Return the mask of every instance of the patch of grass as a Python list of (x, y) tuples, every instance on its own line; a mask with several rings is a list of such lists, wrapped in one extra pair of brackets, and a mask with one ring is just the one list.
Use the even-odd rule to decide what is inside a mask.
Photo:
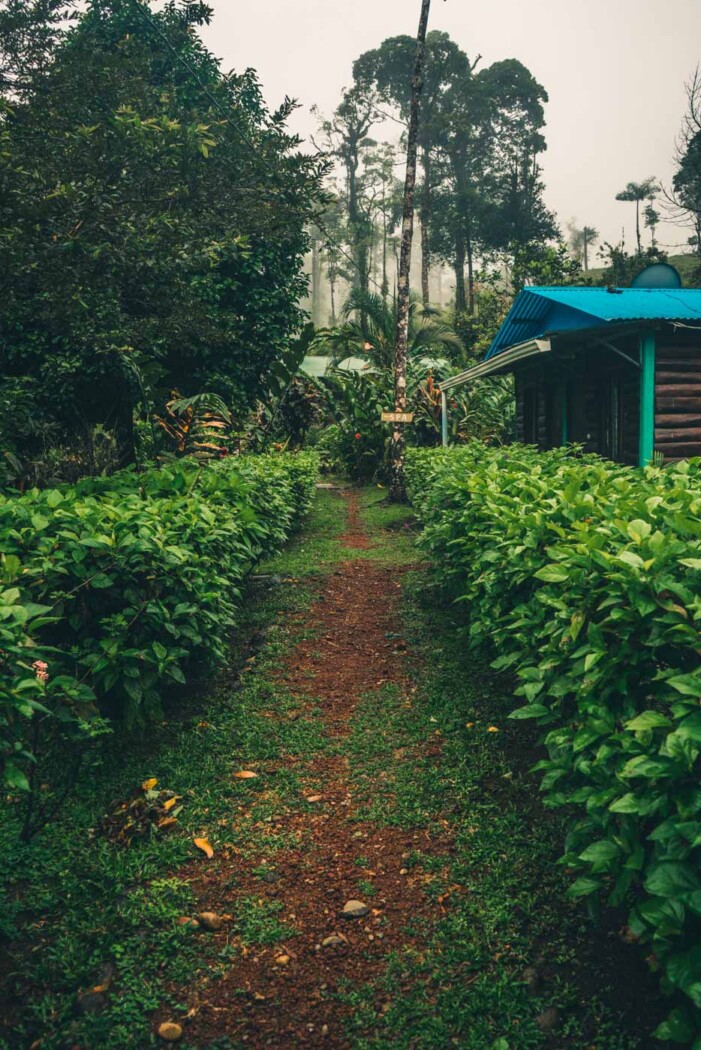
[(280, 921), (279, 914), (283, 907), (282, 902), (252, 897), (245, 897), (237, 901), (235, 909), (235, 923), (234, 928), (246, 945), (271, 946), (293, 935), (295, 931)]
[(418, 560), (415, 546), (416, 532), (416, 523), (411, 508), (407, 505), (400, 505), (389, 503), (387, 489), (380, 489), (376, 487), (368, 487), (362, 490), (359, 503), (361, 520), (373, 540), (373, 545), (369, 549), (354, 552), (357, 556), (386, 565), (395, 565), (400, 566), (414, 563)]
[(317, 496), (306, 522), (280, 553), (264, 562), (259, 568), (260, 572), (298, 577), (317, 576), (327, 571), (332, 565), (343, 557), (344, 551), (340, 538), (344, 531), (346, 523), (340, 498), (336, 491), (322, 489), (317, 492)]

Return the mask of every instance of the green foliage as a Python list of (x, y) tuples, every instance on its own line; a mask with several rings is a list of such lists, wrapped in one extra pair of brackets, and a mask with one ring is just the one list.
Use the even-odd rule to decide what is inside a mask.
[(157, 424), (165, 433), (171, 444), (171, 451), (177, 455), (192, 455), (202, 460), (228, 452), (227, 444), (220, 444), (226, 437), (232, 421), (228, 408), (221, 398), (214, 394), (202, 393), (189, 398), (174, 397), (166, 406), (166, 414), (156, 419)]
[(548, 757), (538, 764), (549, 805), (576, 808), (563, 862), (578, 873), (572, 894), (630, 906), (630, 934), (651, 946), (655, 965), (661, 967), (663, 988), (684, 992), (688, 1004), (664, 1026), (701, 1034), (701, 954), (698, 949), (701, 890), (698, 865), (701, 836), (701, 796), (698, 787), (701, 748), (699, 649), (701, 546), (701, 462), (693, 461), (663, 470), (651, 467), (641, 472), (563, 450), (541, 453), (518, 447), (493, 450), (477, 444), (445, 453), (411, 452), (406, 466), (414, 505), (426, 525), (422, 543), (447, 591), (469, 608), (469, 636), (473, 644), (490, 643), (499, 654), (495, 667), (516, 671), (524, 706), (513, 717), (533, 719), (544, 727)]
[[(367, 359), (368, 363), (377, 369), (390, 369), (393, 363), (396, 337), (396, 302), (387, 303), (381, 296), (352, 289), (341, 311), (342, 323), (335, 328), (320, 331), (314, 344), (321, 353), (330, 352), (335, 363), (341, 363), (345, 358), (353, 356)], [(407, 353), (410, 360), (416, 361), (424, 357), (460, 362), (464, 356), (462, 342), (454, 327), (445, 320), (437, 309), (423, 306), (415, 297), (410, 303)]]
[(91, 719), (99, 712), (135, 727), (159, 715), (173, 683), (185, 683), (187, 668), (195, 658), (224, 658), (242, 578), (258, 557), (279, 547), (310, 504), (317, 472), (317, 456), (308, 454), (230, 458), (204, 468), (188, 459), (138, 476), (133, 470), (59, 489), (32, 490), (21, 496), (0, 497), (0, 545), (2, 549), (0, 607), (0, 758), (8, 785), (26, 789), (33, 768), (27, 742), (41, 724), (49, 730), (63, 722), (92, 733)]
[(389, 373), (360, 373), (337, 370), (321, 381), (334, 424), (323, 432), (319, 440), (320, 450), (325, 453), (329, 467), (358, 480), (367, 480), (382, 472), (385, 464), (389, 434), (387, 426), (381, 422), (381, 412), (393, 409), (393, 395)]
[[(62, 22), (65, 5), (46, 1), (22, 6), (14, 0), (0, 0), (0, 66), (11, 69), (0, 81), (0, 284), (4, 296), (0, 339), (0, 402), (4, 385), (24, 384), (38, 420), (52, 422), (71, 437), (100, 422), (117, 431), (123, 464), (133, 457), (133, 409), (146, 399), (162, 403), (173, 388), (188, 396), (209, 389), (243, 413), (276, 382), (277, 363), (304, 320), (298, 304), (307, 289), (302, 264), (308, 241), (305, 228), (318, 191), (319, 162), (300, 153), (298, 140), (285, 128), (292, 102), (269, 114), (253, 71), (224, 75), (197, 35), (196, 26), (210, 19), (206, 4), (168, 2), (157, 12), (141, 0), (93, 0)], [(11, 441), (35, 453), (38, 437), (16, 431)]]

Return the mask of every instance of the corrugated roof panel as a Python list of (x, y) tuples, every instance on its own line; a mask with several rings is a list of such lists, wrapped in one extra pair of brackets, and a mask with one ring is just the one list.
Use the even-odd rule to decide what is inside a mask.
[(529, 287), (520, 292), (486, 355), (489, 358), (512, 346), (548, 334), (576, 330), (603, 324), (651, 320), (701, 321), (701, 289), (658, 289), (634, 288), (614, 289), (586, 287)]

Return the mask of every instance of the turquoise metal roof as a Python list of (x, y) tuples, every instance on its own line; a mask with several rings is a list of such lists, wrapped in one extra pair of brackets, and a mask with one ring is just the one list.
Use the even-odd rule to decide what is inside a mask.
[(632, 288), (612, 289), (593, 287), (528, 287), (520, 292), (485, 357), (490, 358), (511, 347), (530, 340), (558, 333), (630, 322), (663, 320), (672, 321), (701, 322), (701, 289), (662, 289)]

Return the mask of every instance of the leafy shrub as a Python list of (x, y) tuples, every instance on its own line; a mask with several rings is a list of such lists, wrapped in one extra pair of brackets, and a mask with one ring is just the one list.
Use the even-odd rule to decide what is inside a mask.
[(661, 971), (663, 990), (684, 992), (686, 1000), (657, 1031), (659, 1037), (701, 1046), (701, 786), (701, 631), (701, 460), (639, 471), (563, 450), (542, 453), (516, 446), (492, 450), (478, 444), (443, 452), (411, 451), (408, 463), (410, 492), (425, 529), (421, 541), (447, 590), (469, 607), (469, 633), (473, 644), (491, 643), (499, 655), (495, 667), (514, 669), (525, 705), (511, 717), (532, 718), (544, 727), (548, 757), (539, 763), (548, 805), (577, 808), (562, 861), (578, 873), (571, 894), (630, 906), (629, 935), (647, 944), (650, 964)]
[(391, 409), (393, 402), (392, 390), (388, 376), (372, 372), (362, 373), (337, 371), (320, 381), (325, 391), (328, 407), (335, 422), (320, 442), (332, 469), (348, 475), (355, 481), (368, 480), (383, 473), (390, 434), (388, 426), (381, 421), (381, 411)]
[(43, 721), (93, 733), (98, 713), (134, 726), (158, 716), (168, 698), (168, 683), (184, 683), (187, 666), (195, 658), (223, 659), (243, 576), (261, 555), (279, 546), (311, 503), (318, 467), (316, 455), (234, 457), (203, 467), (188, 459), (140, 475), (130, 470), (58, 489), (32, 490), (21, 496), (0, 497), (0, 735), (0, 761), (8, 785), (25, 789), (33, 766), (29, 738)]

